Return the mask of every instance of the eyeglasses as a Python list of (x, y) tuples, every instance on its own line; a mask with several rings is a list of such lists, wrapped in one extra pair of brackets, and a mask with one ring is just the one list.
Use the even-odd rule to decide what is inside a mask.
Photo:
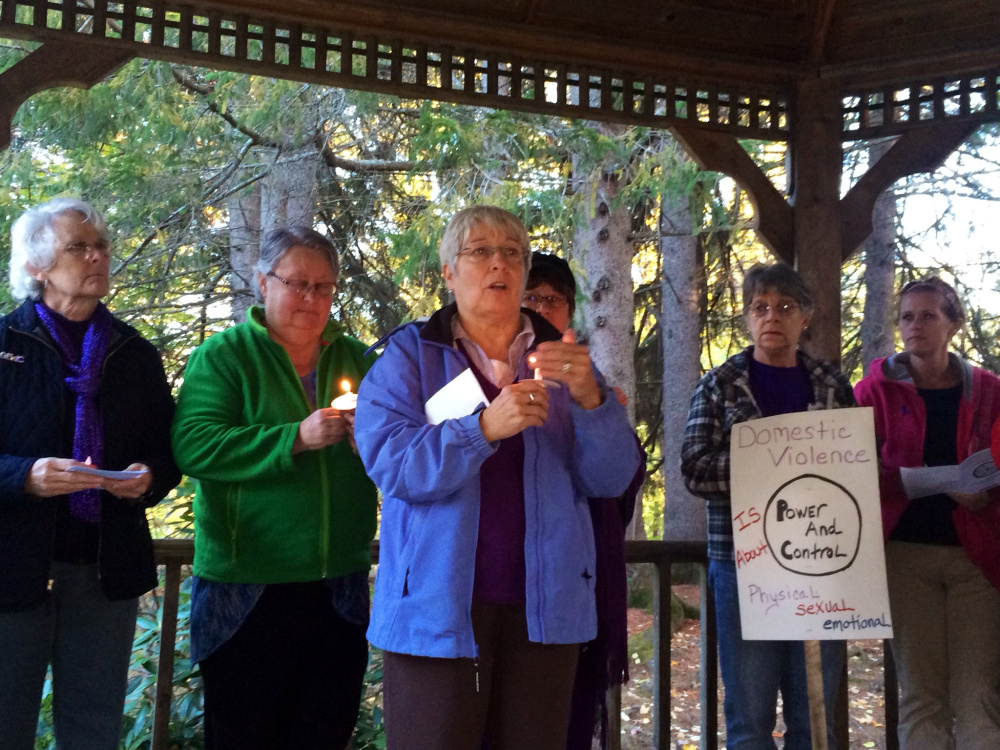
[(560, 309), (568, 304), (568, 299), (560, 295), (549, 295), (527, 294), (522, 299), (522, 303), (527, 306), (533, 307), (545, 305), (552, 309)]
[(749, 308), (749, 312), (752, 317), (757, 318), (764, 318), (773, 310), (779, 318), (787, 318), (800, 308), (800, 305), (793, 303), (779, 303), (775, 305), (771, 305), (761, 302), (752, 304)]
[(319, 297), (332, 297), (338, 288), (336, 282), (326, 282), (312, 283), (302, 280), (289, 280), (273, 272), (269, 272), (267, 276), (275, 278), (290, 290), (303, 298), (312, 293)]
[(476, 246), (461, 249), (455, 256), (465, 255), (471, 262), (478, 263), (485, 263), (490, 262), (495, 254), (499, 254), (500, 259), (508, 265), (512, 265), (523, 264), (526, 254), (520, 247), (512, 246)]
[(101, 256), (110, 256), (111, 252), (110, 245), (106, 240), (100, 240), (94, 243), (82, 242), (77, 242), (66, 245), (61, 249), (75, 256), (82, 257), (92, 251)]

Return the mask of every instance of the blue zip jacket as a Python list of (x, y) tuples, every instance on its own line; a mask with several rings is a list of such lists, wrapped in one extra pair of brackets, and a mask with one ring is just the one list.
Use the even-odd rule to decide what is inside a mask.
[[(470, 615), (479, 520), (480, 466), (496, 449), (482, 435), (478, 413), (430, 426), (425, 419), (424, 403), (469, 366), (466, 358), (452, 343), (451, 322), (457, 307), (450, 305), (434, 314), (424, 325), (404, 325), (389, 338), (385, 352), (368, 373), (359, 390), (355, 435), (362, 462), (383, 494), (379, 564), (368, 637), (373, 645), (392, 652), (446, 658), (477, 656)], [(584, 643), (597, 635), (594, 590), (594, 544), (587, 497), (616, 497), (626, 489), (641, 460), (624, 410), (599, 377), (605, 396), (602, 405), (588, 412), (574, 404), (566, 387), (550, 392), (549, 418), (545, 425), (524, 430), (526, 606), (528, 634), (531, 641), (551, 644)], [(527, 310), (538, 342), (559, 339), (559, 333), (540, 316)], [(530, 379), (532, 372), (522, 358), (518, 376)]]

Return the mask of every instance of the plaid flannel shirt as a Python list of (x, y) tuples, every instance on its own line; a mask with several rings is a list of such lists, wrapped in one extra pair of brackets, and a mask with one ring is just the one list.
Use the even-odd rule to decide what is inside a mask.
[[(749, 376), (749, 361), (753, 354), (752, 345), (703, 376), (692, 398), (685, 430), (681, 453), (681, 469), (688, 491), (707, 500), (708, 554), (709, 559), (734, 561), (730, 495), (730, 436), (733, 425), (762, 417), (751, 391)], [(856, 405), (851, 385), (845, 376), (831, 363), (814, 359), (799, 350), (798, 361), (809, 371), (814, 393), (814, 402), (809, 408), (827, 408), (831, 398), (834, 407), (852, 407)]]

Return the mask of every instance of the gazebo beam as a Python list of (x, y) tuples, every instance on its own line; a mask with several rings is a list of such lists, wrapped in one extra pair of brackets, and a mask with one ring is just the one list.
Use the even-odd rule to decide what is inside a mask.
[(874, 205), (880, 194), (899, 179), (916, 173), (934, 171), (962, 143), (975, 131), (977, 125), (964, 122), (940, 122), (922, 129), (910, 131), (899, 137), (891, 147), (859, 180), (841, 201), (841, 260), (847, 260), (873, 231), (872, 217)]
[(843, 209), (839, 194), (843, 165), (840, 110), (840, 90), (836, 84), (819, 78), (806, 78), (799, 81), (794, 109), (795, 125), (790, 141), (789, 202), (793, 211), (795, 266), (813, 292), (815, 303), (806, 349), (816, 356), (839, 364), (841, 347), (841, 217)]
[(670, 128), (674, 135), (685, 148), (701, 169), (724, 173), (736, 180), (747, 193), (754, 207), (758, 238), (778, 257), (791, 265), (794, 261), (792, 208), (763, 172), (753, 161), (736, 138), (727, 134), (708, 131), (695, 126), (678, 125)]
[(0, 75), (0, 150), (10, 145), (12, 121), (21, 105), (34, 94), (46, 89), (67, 86), (87, 89), (98, 83), (133, 57), (131, 51), (83, 43), (68, 39), (58, 42), (49, 42), (40, 46)]

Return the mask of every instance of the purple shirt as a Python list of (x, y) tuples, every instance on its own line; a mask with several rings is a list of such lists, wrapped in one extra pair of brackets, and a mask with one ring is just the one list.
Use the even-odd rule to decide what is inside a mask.
[[(473, 594), (473, 602), (488, 604), (512, 604), (525, 602), (525, 559), (524, 546), (526, 533), (524, 491), (524, 445), (522, 433), (499, 441), (496, 452), (484, 461), (480, 469), (480, 509)], [(500, 389), (485, 376), (467, 354), (467, 359), (487, 398), (492, 402), (500, 394)]]
[(749, 369), (751, 391), (763, 417), (806, 411), (814, 396), (809, 373), (800, 362), (791, 367), (780, 367), (768, 365), (751, 358)]

